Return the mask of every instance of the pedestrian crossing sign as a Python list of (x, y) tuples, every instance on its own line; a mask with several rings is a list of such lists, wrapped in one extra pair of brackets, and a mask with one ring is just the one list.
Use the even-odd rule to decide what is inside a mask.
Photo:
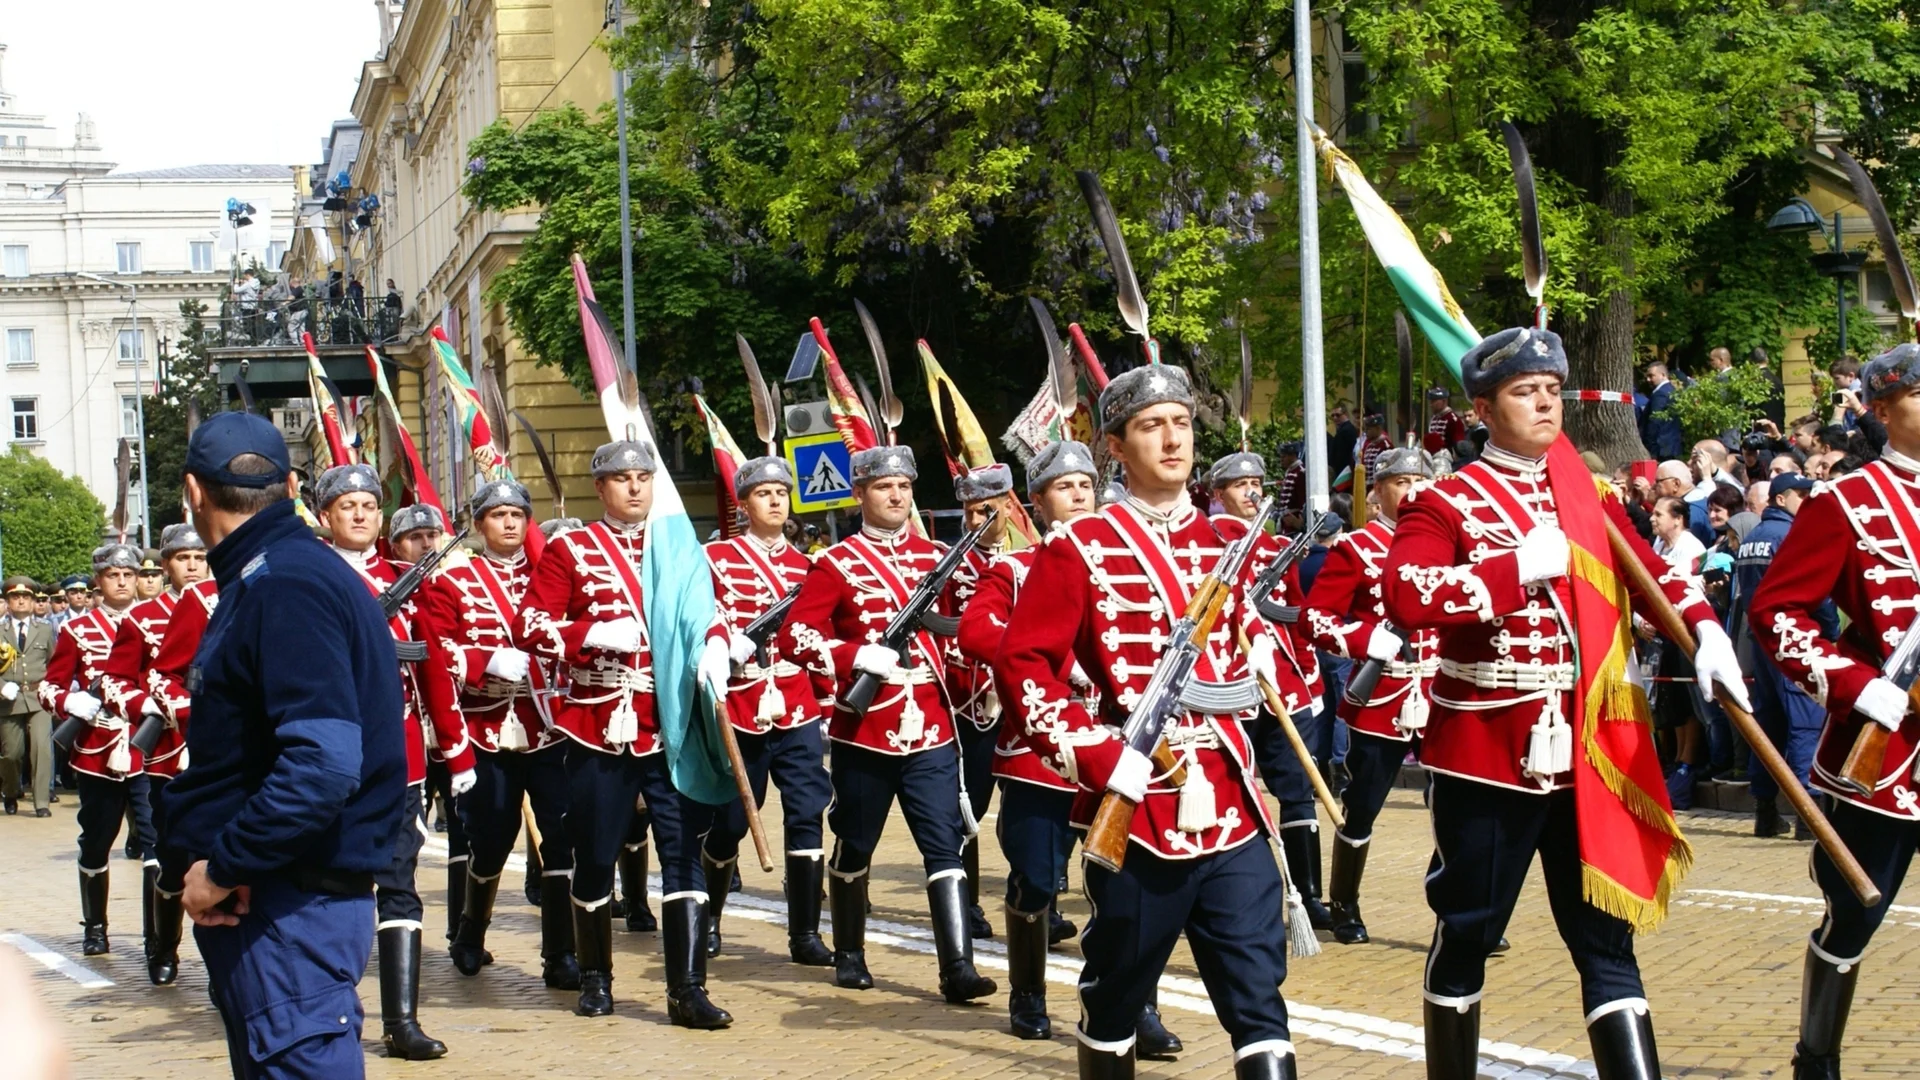
[(851, 472), (850, 452), (836, 431), (785, 439), (784, 445), (786, 457), (797, 480), (791, 496), (793, 509), (795, 513), (815, 512), (855, 506), (850, 476)]

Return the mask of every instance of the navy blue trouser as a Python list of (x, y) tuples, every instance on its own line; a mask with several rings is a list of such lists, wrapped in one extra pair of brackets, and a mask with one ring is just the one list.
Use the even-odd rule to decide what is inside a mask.
[(1410, 744), (1352, 730), (1346, 761), (1351, 779), (1340, 796), (1346, 824), (1337, 832), (1348, 840), (1356, 843), (1370, 838), (1373, 826), (1397, 780)]
[[(784, 847), (788, 853), (824, 852), (822, 817), (832, 798), (832, 786), (825, 767), (819, 722), (810, 722), (793, 728), (775, 729), (764, 734), (735, 733), (756, 804), (764, 805), (770, 775), (782, 799)], [(737, 858), (740, 841), (749, 831), (744, 805), (737, 799), (718, 812), (705, 840), (705, 854), (717, 864)]]
[(1828, 798), (1828, 816), (1834, 828), (1882, 894), (1881, 902), (1872, 909), (1863, 907), (1823, 849), (1815, 845), (1812, 858), (1812, 877), (1827, 899), (1827, 914), (1813, 937), (1814, 944), (1843, 962), (1860, 958), (1891, 906), (1920, 844), (1920, 821), (1904, 821), (1861, 808), (1843, 800)]
[(566, 746), (557, 744), (528, 752), (476, 750), (475, 756), (476, 785), (457, 800), (457, 818), (464, 828), (463, 842), (470, 851), (469, 873), (482, 880), (500, 875), (516, 845), (522, 823), (523, 796), (529, 801), (542, 838), (539, 852), (543, 876), (567, 876), (573, 863), (566, 839), (564, 820), (568, 804), (568, 781), (565, 764)]
[[(1316, 650), (1323, 679), (1323, 716), (1329, 717), (1330, 759), (1334, 761), (1344, 761), (1348, 753), (1350, 738), (1350, 727), (1335, 715), (1338, 705), (1354, 667), (1353, 660), (1323, 650)], [(1309, 743), (1310, 751), (1315, 748)]]
[[(1280, 819), (1282, 827), (1295, 823), (1315, 823), (1317, 819), (1314, 794), (1304, 766), (1276, 717), (1263, 707), (1254, 725), (1251, 739), (1257, 768), (1270, 791), (1280, 803)], [(1329, 733), (1331, 716), (1323, 710), (1317, 719), (1309, 708), (1293, 713), (1294, 725), (1311, 752), (1317, 741)]]
[(996, 821), (997, 838), (1010, 867), (1005, 902), (1015, 911), (1031, 913), (1047, 909), (1053, 903), (1060, 881), (1065, 877), (1076, 836), (1069, 819), (1075, 793), (1015, 780), (1003, 780), (999, 815)]
[(836, 841), (830, 867), (841, 878), (854, 878), (867, 871), (894, 802), (897, 798), (929, 878), (940, 872), (961, 869), (961, 851), (966, 839), (959, 808), (959, 756), (952, 744), (900, 756), (882, 754), (848, 743), (837, 743), (833, 746), (831, 776), (834, 796), (827, 819)]
[(635, 826), (637, 800), (644, 795), (652, 830), (653, 845), (665, 895), (706, 892), (699, 856), (702, 838), (711, 826), (717, 808), (684, 797), (672, 784), (664, 751), (638, 758), (628, 753), (610, 754), (570, 742), (565, 759), (569, 790), (564, 829), (572, 847), (574, 866), (571, 895), (581, 906), (596, 905), (612, 895), (617, 858)]
[(289, 882), (271, 878), (252, 883), (249, 912), (234, 926), (194, 926), (194, 936), (207, 970), (210, 996), (225, 1026), (233, 1077), (281, 1080), (350, 1080), (366, 1073), (360, 1039), (364, 1016), (356, 986), (368, 964), (373, 945), (374, 899), (370, 896), (344, 897), (300, 891)]
[(129, 809), (133, 811), (133, 845), (143, 860), (153, 858), (156, 842), (154, 831), (149, 778), (143, 774), (120, 780), (111, 780), (76, 771), (75, 778), (80, 803), (76, 816), (79, 827), (79, 867), (87, 872), (105, 869)]
[(1429, 997), (1443, 1000), (1476, 999), (1483, 987), (1486, 960), (1503, 935), (1535, 855), (1539, 853), (1551, 911), (1581, 979), (1585, 1013), (1613, 1001), (1645, 997), (1629, 924), (1584, 900), (1579, 839), (1576, 831), (1574, 791), (1570, 788), (1538, 795), (1436, 774), (1431, 776), (1428, 797), (1436, 846), (1426, 879), (1427, 900), (1438, 919), (1426, 969), (1425, 989)]
[(423, 908), (415, 882), (418, 856), (427, 834), (423, 803), (424, 784), (411, 784), (406, 787), (402, 810), (402, 819), (396, 832), (393, 862), (387, 869), (374, 873), (378, 927), (410, 924), (415, 928), (420, 928)]
[[(1808, 785), (1812, 763), (1826, 719), (1825, 709), (1797, 686), (1792, 683), (1770, 662), (1755, 672), (1753, 687), (1754, 716), (1770, 740), (1786, 760), (1804, 787)], [(1771, 774), (1755, 762), (1749, 773), (1751, 795), (1757, 801), (1771, 801), (1777, 797), (1780, 789)]]
[(1183, 930), (1217, 1016), (1237, 1050), (1256, 1043), (1290, 1039), (1286, 1007), (1279, 991), (1287, 966), (1284, 888), (1269, 844), (1263, 836), (1223, 853), (1182, 860), (1166, 860), (1132, 843), (1117, 874), (1088, 863), (1085, 883), (1094, 914), (1080, 940), (1085, 962), (1079, 981), (1082, 1038), (1121, 1049), (1132, 1040), (1138, 1018)]

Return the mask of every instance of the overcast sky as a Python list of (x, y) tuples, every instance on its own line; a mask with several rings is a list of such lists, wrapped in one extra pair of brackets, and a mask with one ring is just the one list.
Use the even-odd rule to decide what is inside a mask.
[(313, 164), (332, 121), (348, 117), (361, 67), (378, 46), (378, 16), (371, 0), (81, 0), (59, 3), (7, 0), (0, 4), (0, 43), (8, 46), (0, 76), (21, 112), (45, 115), (62, 145), (71, 145), (76, 113), (90, 113), (106, 156), (123, 170), (220, 163)]

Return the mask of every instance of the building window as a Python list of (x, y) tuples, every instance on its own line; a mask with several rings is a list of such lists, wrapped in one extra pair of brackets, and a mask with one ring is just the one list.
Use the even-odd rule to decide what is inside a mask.
[(120, 330), (118, 337), (118, 360), (123, 363), (130, 363), (144, 359), (143, 344), (143, 331), (136, 329)]
[(281, 269), (287, 248), (287, 243), (283, 241), (274, 241), (269, 244), (266, 264), (267, 268), (276, 270)]
[(142, 268), (141, 263), (141, 246), (138, 242), (116, 244), (117, 256), (117, 273), (140, 273)]
[(30, 275), (29, 250), (26, 244), (7, 244), (0, 251), (0, 265), (6, 277), (24, 277)]
[(1344, 109), (1344, 124), (1337, 120), (1348, 139), (1371, 133), (1378, 128), (1378, 116), (1366, 110), (1364, 106), (1372, 77), (1359, 43), (1342, 27), (1340, 32), (1341, 42), (1342, 94)]
[(14, 397), (11, 402), (14, 441), (39, 441), (37, 409), (37, 398), (29, 397)]
[(8, 329), (6, 333), (7, 341), (7, 362), (9, 366), (33, 366), (35, 362), (33, 329)]
[(212, 241), (191, 241), (190, 246), (190, 263), (191, 271), (197, 273), (211, 273), (214, 268), (214, 245)]
[(139, 404), (135, 395), (121, 395), (122, 427), (122, 437), (137, 439), (140, 433), (139, 416)]

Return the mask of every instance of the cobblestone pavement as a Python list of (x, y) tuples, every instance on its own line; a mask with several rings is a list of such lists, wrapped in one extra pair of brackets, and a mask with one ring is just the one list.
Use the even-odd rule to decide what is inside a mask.
[[(371, 969), (362, 985), (370, 1076), (419, 1078), (631, 1075), (703, 1077), (1072, 1077), (1075, 943), (1056, 951), (1051, 968), (1056, 1037), (1048, 1043), (1019, 1043), (1006, 1033), (1004, 955), (998, 940), (977, 945), (982, 968), (1003, 982), (1001, 995), (978, 1007), (950, 1007), (939, 999), (919, 860), (901, 822), (895, 822), (875, 860), (869, 957), (877, 985), (863, 994), (833, 988), (827, 971), (787, 964), (778, 876), (751, 866), (726, 911), (724, 955), (712, 963), (709, 987), (737, 1023), (725, 1033), (693, 1033), (667, 1025), (658, 936), (617, 933), (614, 1017), (587, 1021), (570, 1014), (572, 995), (544, 990), (538, 978), (537, 913), (521, 898), (519, 858), (510, 866), (488, 944), (498, 961), (473, 980), (457, 975), (442, 949), (444, 839), (431, 841), (420, 879), (428, 900), (422, 1022), (452, 1050), (436, 1063), (388, 1062), (379, 1047), (377, 982)], [(1664, 929), (1639, 943), (1668, 1077), (1786, 1077), (1795, 1030), (1802, 947), (1822, 908), (1806, 873), (1809, 844), (1751, 838), (1748, 818), (1696, 811), (1682, 816), (1699, 856)], [(225, 1075), (225, 1050), (197, 955), (188, 944), (175, 988), (148, 987), (140, 954), (137, 867), (116, 857), (112, 867), (111, 956), (81, 958), (71, 794), (50, 819), (0, 818), (0, 939), (33, 955), (36, 986), (64, 1027), (78, 1077), (211, 1077)], [(1285, 987), (1304, 1076), (1419, 1078), (1421, 966), (1432, 925), (1419, 888), (1431, 841), (1417, 791), (1399, 790), (1380, 820), (1368, 870), (1365, 908), (1374, 943), (1296, 960)], [(1490, 964), (1482, 1035), (1483, 1076), (1592, 1076), (1574, 973), (1556, 936), (1536, 874), (1508, 931), (1514, 951)], [(1920, 1045), (1911, 1020), (1920, 995), (1904, 972), (1920, 967), (1920, 905), (1895, 908), (1863, 968), (1846, 1055), (1848, 1077), (1914, 1076)], [(1177, 1063), (1140, 1063), (1141, 1077), (1231, 1077), (1231, 1053), (1183, 947), (1162, 979), (1162, 1011), (1188, 1047)], [(1005, 865), (990, 839), (985, 850), (987, 907), (997, 925)], [(1062, 901), (1066, 915), (1084, 924), (1088, 905), (1077, 892)], [(765, 819), (777, 854), (780, 814), (770, 805)]]

